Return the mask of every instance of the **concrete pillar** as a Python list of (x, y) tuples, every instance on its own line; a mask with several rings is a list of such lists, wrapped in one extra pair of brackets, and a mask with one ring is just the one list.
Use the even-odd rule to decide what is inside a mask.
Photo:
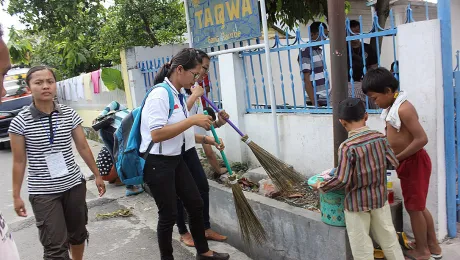
[(132, 109), (138, 107), (141, 103), (146, 93), (145, 88), (144, 79), (140, 69), (137, 68), (136, 48), (129, 48), (121, 51), (122, 73), (124, 81), (126, 95), (128, 108)]
[[(243, 66), (242, 59), (236, 54), (231, 53), (218, 56), (220, 76), (220, 83), (223, 107), (228, 114), (229, 114), (232, 121), (243, 133), (245, 132), (243, 116), (246, 112), (246, 107), (245, 102), (246, 98), (244, 86), (245, 87)], [(225, 138), (226, 148), (226, 154), (229, 160), (232, 161), (243, 162), (248, 160), (246, 144), (242, 142), (238, 133), (230, 126), (226, 125), (225, 127), (220, 129)]]
[[(427, 203), (427, 207), (432, 213), (435, 223), (437, 233), (439, 239), (443, 239), (447, 235), (446, 214), (446, 174), (444, 134), (444, 109), (443, 75), (441, 63), (441, 45), (440, 24), (439, 20), (426, 21), (400, 25), (398, 28), (398, 41), (401, 90), (407, 91), (409, 100), (415, 107), (419, 116), (419, 120), (427, 135), (429, 141), (425, 148), (430, 156), (432, 163), (432, 172)], [(409, 216), (406, 212), (404, 215), (404, 228), (406, 232), (411, 233)]]

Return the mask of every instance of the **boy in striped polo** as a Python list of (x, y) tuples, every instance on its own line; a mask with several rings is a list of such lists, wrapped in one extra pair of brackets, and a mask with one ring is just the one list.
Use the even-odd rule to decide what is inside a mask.
[(342, 143), (339, 149), (339, 162), (335, 177), (324, 183), (318, 182), (315, 188), (325, 192), (334, 190), (345, 189), (345, 219), (352, 253), (355, 260), (361, 260), (374, 259), (374, 248), (369, 233), (371, 229), (375, 240), (383, 249), (386, 259), (391, 260), (400, 260), (404, 257), (396, 236), (392, 220), (390, 207), (387, 201), (386, 179), (387, 163), (397, 166), (398, 162), (385, 137), (382, 133), (370, 129), (366, 125), (368, 116), (365, 110), (365, 105), (359, 98), (347, 98), (338, 105), (339, 119), (344, 128), (348, 131), (349, 138)]

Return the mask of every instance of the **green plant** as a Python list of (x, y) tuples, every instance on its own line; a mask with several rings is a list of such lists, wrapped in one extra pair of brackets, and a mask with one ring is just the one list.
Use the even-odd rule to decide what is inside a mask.
[(108, 89), (112, 91), (116, 89), (119, 89), (124, 91), (124, 83), (123, 81), (121, 72), (119, 70), (111, 68), (102, 68), (101, 77), (102, 80), (104, 84)]

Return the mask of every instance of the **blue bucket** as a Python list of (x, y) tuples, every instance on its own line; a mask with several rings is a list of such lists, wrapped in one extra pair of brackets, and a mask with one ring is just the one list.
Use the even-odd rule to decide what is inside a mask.
[[(320, 193), (320, 204), (321, 218), (323, 222), (329, 225), (341, 227), (345, 227), (346, 226), (345, 222), (344, 207), (345, 192), (342, 190), (337, 191), (333, 191), (325, 193)], [(320, 173), (308, 179), (308, 184), (311, 185), (319, 181), (324, 181), (323, 177), (319, 177)]]

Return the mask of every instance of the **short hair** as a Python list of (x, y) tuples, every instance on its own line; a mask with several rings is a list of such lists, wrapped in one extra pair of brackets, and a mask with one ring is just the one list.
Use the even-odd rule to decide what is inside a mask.
[(386, 88), (390, 88), (392, 92), (398, 91), (399, 86), (399, 82), (389, 70), (385, 68), (381, 67), (380, 68), (369, 70), (364, 77), (362, 81), (362, 90), (366, 95), (369, 91), (377, 93), (386, 93)]
[(364, 119), (366, 111), (364, 102), (361, 99), (357, 98), (347, 98), (339, 103), (338, 108), (338, 118), (349, 122), (356, 122), (361, 120)]
[(310, 31), (312, 34), (315, 33), (319, 33), (321, 24), (325, 30), (328, 28), (326, 24), (322, 22), (313, 22), (310, 26)]
[(360, 22), (356, 20), (350, 20), (350, 30), (351, 28), (360, 27)]

